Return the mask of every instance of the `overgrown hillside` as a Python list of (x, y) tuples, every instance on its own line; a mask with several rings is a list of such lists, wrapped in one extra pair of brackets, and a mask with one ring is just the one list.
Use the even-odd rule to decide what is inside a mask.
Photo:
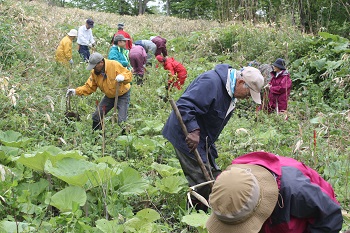
[[(73, 110), (80, 115), (82, 121), (72, 121), (65, 119), (67, 88), (83, 85), (89, 75), (85, 64), (81, 64), (77, 51), (73, 51), (74, 66), (67, 68), (61, 66), (54, 61), (54, 53), (59, 42), (71, 28), (79, 28), (89, 16), (96, 22), (92, 32), (97, 40), (96, 50), (103, 55), (107, 54), (110, 39), (115, 32), (117, 23), (124, 22), (126, 31), (130, 33), (134, 40), (145, 39), (158, 34), (168, 39), (169, 56), (173, 56), (185, 65), (189, 74), (185, 87), (198, 75), (220, 63), (228, 63), (237, 68), (245, 66), (252, 60), (269, 64), (279, 57), (286, 58), (293, 83), (293, 88), (287, 116), (254, 112), (256, 107), (251, 100), (240, 101), (233, 116), (216, 143), (219, 154), (218, 164), (224, 169), (232, 159), (247, 152), (263, 150), (295, 158), (314, 168), (331, 183), (344, 210), (344, 230), (349, 228), (350, 168), (350, 113), (349, 109), (350, 73), (350, 52), (348, 39), (322, 32), (317, 35), (303, 35), (288, 22), (292, 19), (286, 18), (277, 25), (253, 25), (248, 22), (229, 22), (221, 25), (217, 22), (200, 20), (193, 21), (161, 16), (144, 16), (134, 17), (50, 6), (40, 1), (20, 1), (2, 0), (0, 6), (0, 98), (1, 104), (0, 113), (0, 232), (206, 232), (204, 226), (208, 215), (186, 209), (187, 184), (171, 145), (161, 135), (162, 128), (171, 110), (170, 102), (164, 102), (167, 72), (154, 66), (147, 68), (146, 79), (144, 86), (132, 85), (131, 99), (127, 124), (128, 135), (121, 135), (121, 128), (107, 116), (104, 135), (91, 131), (91, 115), (95, 108), (95, 103), (103, 97), (100, 91), (86, 97), (73, 97), (71, 103)], [(184, 90), (171, 92), (169, 96), (175, 100), (181, 95)]]

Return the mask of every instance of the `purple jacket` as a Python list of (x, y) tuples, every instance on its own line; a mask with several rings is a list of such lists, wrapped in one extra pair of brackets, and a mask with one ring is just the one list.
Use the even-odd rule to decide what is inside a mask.
[(272, 78), (271, 79), (269, 83), (271, 85), (269, 93), (269, 111), (275, 111), (277, 107), (277, 103), (278, 105), (278, 111), (286, 111), (287, 109), (287, 105), (292, 85), (289, 72), (287, 70), (283, 70), (276, 78), (276, 72), (274, 72), (274, 71), (270, 73)]
[(155, 56), (163, 54), (163, 57), (166, 57), (168, 55), (166, 45), (167, 40), (159, 36), (157, 36), (151, 40), (156, 46), (157, 48), (155, 52)]
[(277, 175), (277, 182), (279, 189), (279, 199), (271, 216), (264, 224), (260, 232), (266, 233), (337, 233), (341, 230), (343, 218), (341, 212), (341, 208), (335, 197), (333, 189), (329, 183), (327, 182), (314, 170), (300, 162), (288, 157), (277, 156), (271, 153), (263, 152), (253, 152), (239, 157), (233, 160), (231, 164), (253, 164), (262, 166), (268, 169)]

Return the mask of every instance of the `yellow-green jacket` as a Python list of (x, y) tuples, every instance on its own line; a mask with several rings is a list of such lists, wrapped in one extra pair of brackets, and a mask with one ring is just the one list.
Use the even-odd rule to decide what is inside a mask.
[(72, 39), (67, 35), (61, 40), (56, 50), (56, 54), (55, 57), (56, 61), (64, 63), (68, 63), (71, 58), (72, 60), (72, 47), (73, 39)]
[(109, 98), (114, 98), (116, 93), (116, 86), (117, 82), (115, 79), (118, 74), (124, 75), (125, 79), (121, 84), (120, 82), (118, 96), (125, 94), (130, 88), (130, 83), (132, 80), (132, 73), (126, 68), (122, 66), (119, 62), (111, 60), (105, 59), (105, 75), (101, 74), (97, 76), (92, 69), (90, 76), (84, 85), (76, 88), (76, 95), (89, 95), (97, 90), (98, 86), (102, 92)]

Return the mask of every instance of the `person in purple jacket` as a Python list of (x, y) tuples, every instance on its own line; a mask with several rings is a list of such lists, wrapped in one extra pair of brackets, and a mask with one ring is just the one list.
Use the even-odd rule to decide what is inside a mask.
[[(193, 151), (197, 148), (201, 158), (209, 173), (212, 172), (215, 178), (221, 171), (215, 162), (218, 154), (214, 143), (217, 139), (230, 118), (236, 106), (236, 99), (243, 99), (251, 97), (257, 104), (261, 104), (260, 92), (264, 84), (264, 79), (259, 70), (253, 67), (245, 67), (239, 71), (226, 64), (218, 64), (215, 68), (200, 75), (187, 87), (185, 91), (176, 103), (189, 134), (185, 137), (174, 111), (172, 111), (163, 129), (162, 133), (165, 138), (170, 141), (175, 150), (175, 153), (180, 162), (183, 171), (188, 181), (190, 186), (202, 183), (207, 181), (194, 155)], [(197, 188), (197, 192), (207, 199), (211, 190), (209, 185)], [(205, 210), (207, 208), (195, 200), (192, 201), (199, 204), (195, 208)]]
[(253, 152), (241, 156), (233, 160), (231, 164), (216, 180), (209, 198), (209, 203), (212, 209), (211, 215), (206, 224), (209, 233), (277, 233), (338, 233), (342, 228), (343, 219), (340, 205), (336, 199), (332, 186), (321, 177), (316, 171), (292, 158), (284, 157), (266, 152)]
[(164, 58), (168, 56), (167, 48), (166, 45), (167, 41), (166, 39), (159, 36), (153, 36), (149, 38), (156, 46), (157, 47), (154, 55), (157, 56), (162, 54)]
[(133, 68), (133, 73), (135, 77), (137, 80), (137, 85), (141, 85), (143, 84), (143, 80), (147, 58), (147, 54), (144, 48), (140, 45), (133, 45), (129, 53), (129, 57), (131, 65)]
[(289, 73), (285, 66), (285, 62), (282, 58), (278, 58), (272, 65), (274, 70), (270, 73), (271, 75), (271, 79), (268, 85), (264, 86), (270, 91), (268, 96), (269, 100), (268, 107), (268, 113), (275, 112), (279, 113), (287, 111), (288, 101), (290, 94), (292, 83)]

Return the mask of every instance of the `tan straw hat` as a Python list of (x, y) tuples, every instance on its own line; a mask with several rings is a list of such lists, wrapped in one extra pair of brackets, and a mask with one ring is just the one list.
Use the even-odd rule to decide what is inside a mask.
[(228, 167), (225, 171), (220, 174), (216, 180), (209, 198), (209, 201), (212, 208), (212, 213), (206, 223), (206, 227), (210, 233), (258, 233), (264, 223), (273, 211), (277, 202), (278, 192), (277, 182), (271, 172), (262, 166), (247, 164), (236, 164)]

